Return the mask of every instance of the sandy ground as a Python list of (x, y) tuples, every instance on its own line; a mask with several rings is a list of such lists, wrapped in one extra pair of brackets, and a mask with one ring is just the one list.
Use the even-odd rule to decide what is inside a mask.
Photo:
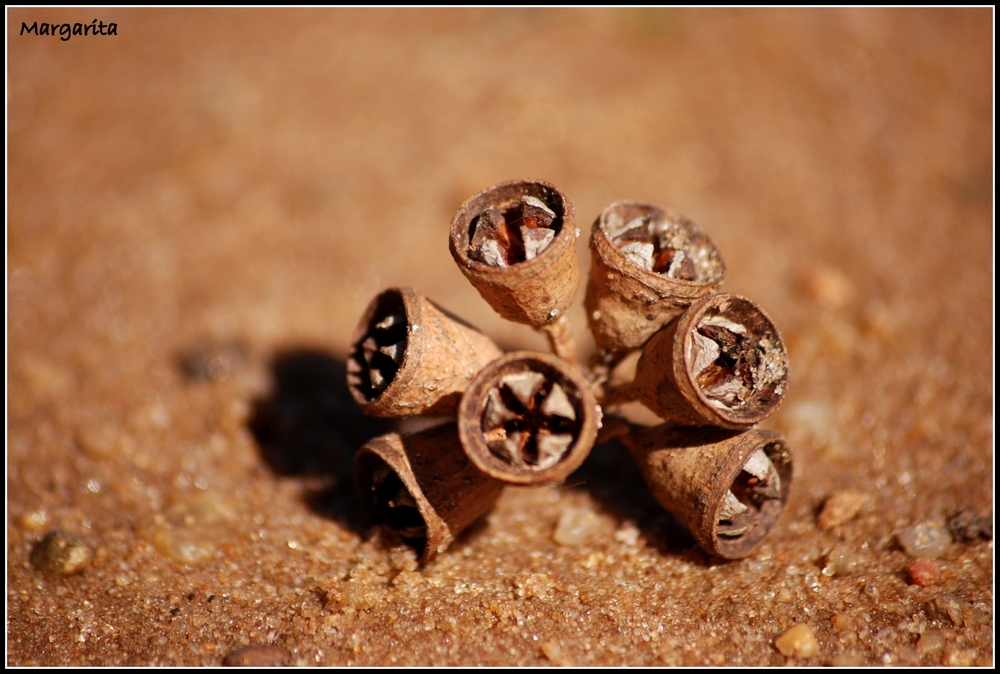
[[(912, 583), (898, 533), (923, 522), (936, 529), (963, 507), (993, 522), (992, 10), (656, 11), (281, 10), (8, 10), (7, 665), (215, 665), (239, 646), (273, 644), (244, 656), (262, 662), (334, 665), (884, 665), (993, 664), (993, 542), (984, 536), (944, 544), (924, 586)], [(347, 395), (343, 370), (351, 333), (368, 300), (384, 286), (410, 285), (511, 348), (546, 349), (541, 336), (496, 317), (456, 268), (447, 250), (447, 225), (460, 202), (490, 184), (513, 178), (545, 178), (566, 191), (584, 229), (614, 199), (642, 199), (674, 208), (698, 221), (720, 247), (728, 268), (724, 289), (755, 298), (781, 328), (792, 358), (790, 394), (765, 426), (783, 432), (795, 456), (793, 491), (783, 518), (756, 553), (736, 563), (713, 560), (654, 502), (626, 451), (602, 445), (563, 486), (507, 490), (492, 513), (428, 566), (366, 527), (353, 489), (351, 455), (367, 439), (392, 427), (363, 417)], [(93, 558), (76, 576), (44, 573), (31, 563), (32, 549), (54, 528), (73, 534)], [(117, 36), (20, 36), (21, 22), (88, 22), (117, 23)], [(846, 489), (864, 496), (854, 518), (824, 530), (816, 520), (827, 497)], [(797, 656), (782, 655), (774, 640), (795, 624), (809, 625)], [(560, 521), (585, 523), (578, 542), (562, 545), (552, 537)], [(590, 350), (579, 301), (568, 316)], [(577, 250), (585, 274), (590, 262), (583, 236)]]

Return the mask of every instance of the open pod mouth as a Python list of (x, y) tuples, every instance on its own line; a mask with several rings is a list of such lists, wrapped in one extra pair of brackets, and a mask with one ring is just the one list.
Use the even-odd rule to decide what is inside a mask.
[(710, 425), (730, 429), (746, 429), (763, 420), (776, 410), (787, 388), (788, 372), (788, 356), (779, 332), (768, 316), (753, 301), (732, 294), (717, 294), (698, 300), (679, 318), (653, 337), (645, 347), (637, 366), (635, 386), (639, 399), (661, 417), (684, 425)]
[(674, 211), (639, 202), (622, 201), (609, 206), (598, 219), (598, 229), (632, 265), (665, 278), (697, 284), (718, 284), (724, 275), (724, 266), (718, 250), (707, 236), (694, 222)]
[(362, 406), (378, 399), (393, 382), (403, 362), (406, 352), (409, 320), (403, 290), (390, 289), (379, 294), (368, 307), (359, 325), (351, 354), (348, 361), (348, 383), (353, 395)]
[(721, 255), (710, 239), (694, 222), (674, 211), (643, 202), (623, 201), (609, 205), (594, 223), (590, 243), (593, 261), (585, 302), (590, 326), (599, 347), (614, 358), (640, 347), (660, 328), (682, 312), (695, 300), (714, 291), (721, 284), (725, 270)]
[(359, 450), (355, 459), (355, 478), (364, 511), (371, 522), (392, 532), (408, 545), (414, 548), (423, 562), (429, 561), (445, 550), (459, 533), (493, 507), (504, 486), (480, 471), (470, 463), (461, 446), (454, 423), (448, 423), (410, 435), (388, 434), (372, 440)]
[(374, 298), (365, 311), (355, 331), (352, 350), (347, 363), (348, 386), (354, 398), (366, 414), (385, 417), (400, 417), (420, 415), (439, 416), (454, 414), (462, 394), (480, 368), (501, 355), (502, 351), (489, 338), (409, 288), (388, 288)]
[(778, 520), (783, 510), (791, 480), (791, 455), (783, 439), (779, 436), (774, 438), (760, 437), (749, 443), (754, 449), (733, 478), (719, 505), (713, 504), (719, 511), (709, 517), (715, 524), (714, 542), (721, 557), (738, 558), (745, 556), (759, 544)]
[(792, 456), (784, 440), (777, 432), (754, 429), (740, 433), (710, 428), (692, 429), (680, 428), (667, 424), (656, 428), (639, 429), (622, 438), (642, 468), (645, 479), (659, 502), (683, 522), (706, 551), (719, 557), (734, 559), (745, 557), (757, 547), (777, 522), (787, 501), (792, 478)]
[(550, 483), (564, 479), (583, 462), (593, 445), (599, 424), (600, 411), (590, 387), (579, 371), (555, 357), (527, 352), (515, 352), (491, 363), (476, 378), (463, 397), (459, 410), (459, 435), (470, 460), (486, 473), (504, 482), (523, 485)]
[(510, 181), (491, 187), (470, 198), (457, 211), (451, 223), (449, 243), (452, 255), (461, 270), (492, 308), (505, 319), (539, 328), (561, 316), (574, 299), (579, 275), (574, 245), (578, 235), (573, 208), (564, 194), (553, 185), (542, 181)]

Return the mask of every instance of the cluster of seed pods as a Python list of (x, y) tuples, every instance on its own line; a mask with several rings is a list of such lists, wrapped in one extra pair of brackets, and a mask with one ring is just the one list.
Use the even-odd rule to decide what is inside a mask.
[[(688, 527), (700, 545), (712, 555), (734, 559), (750, 554), (776, 522), (787, 499), (792, 466), (789, 448), (779, 434), (756, 427), (778, 407), (787, 386), (789, 360), (779, 332), (766, 314), (747, 298), (717, 292), (726, 268), (715, 245), (693, 222), (670, 210), (639, 202), (616, 202), (603, 211), (594, 223), (590, 243), (592, 262), (585, 301), (589, 328), (598, 349), (585, 364), (578, 361), (572, 328), (565, 317), (580, 281), (575, 247), (579, 234), (572, 205), (557, 187), (542, 181), (512, 181), (488, 188), (463, 203), (451, 222), (449, 245), (457, 265), (490, 306), (503, 317), (545, 333), (553, 354), (520, 351), (506, 354), (486, 336), (409, 288), (389, 288), (374, 298), (357, 326), (348, 363), (348, 386), (365, 413), (383, 417), (449, 417), (454, 420), (412, 434), (389, 434), (370, 441), (356, 454), (356, 482), (368, 517), (417, 549), (424, 562), (443, 552), (459, 532), (491, 509), (505, 485), (539, 485), (562, 481), (581, 465), (595, 444), (615, 439), (630, 450), (657, 500)], [(654, 427), (635, 425), (617, 412), (620, 404), (637, 400), (666, 422)], [(633, 380), (616, 383), (613, 373), (623, 358), (641, 350)]]

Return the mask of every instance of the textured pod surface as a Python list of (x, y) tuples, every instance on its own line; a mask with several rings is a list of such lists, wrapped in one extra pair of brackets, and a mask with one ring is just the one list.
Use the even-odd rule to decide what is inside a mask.
[[(492, 308), (505, 319), (540, 328), (561, 316), (571, 304), (577, 290), (579, 274), (575, 244), (579, 234), (572, 205), (562, 192), (552, 184), (541, 181), (510, 181), (488, 188), (466, 201), (455, 214), (451, 224), (449, 246), (453, 257), (463, 273)], [(477, 228), (483, 225), (484, 214), (509, 213), (520, 206), (524, 197), (540, 201), (555, 216), (550, 225), (555, 236), (529, 260), (520, 248), (517, 231), (511, 234), (514, 253), (510, 263), (500, 266), (476, 259), (473, 246)]]
[(593, 446), (600, 423), (601, 411), (589, 386), (577, 369), (552, 356), (526, 352), (515, 352), (493, 362), (478, 375), (463, 397), (459, 410), (459, 432), (463, 446), (470, 458), (481, 470), (502, 481), (520, 485), (552, 483), (563, 479), (581, 465)]
[(409, 288), (390, 288), (379, 294), (368, 306), (355, 331), (351, 355), (347, 364), (348, 384), (354, 398), (367, 414), (384, 417), (400, 417), (421, 415), (442, 416), (454, 413), (463, 392), (479, 369), (503, 353), (490, 339)]
[(502, 483), (484, 474), (469, 461), (462, 449), (455, 424), (449, 423), (409, 435), (389, 434), (373, 439), (360, 449), (355, 458), (355, 479), (363, 507), (370, 521), (394, 531), (408, 544), (416, 549), (422, 561), (429, 561), (445, 550), (459, 533), (492, 508), (503, 488)]
[(638, 363), (634, 385), (640, 401), (661, 417), (685, 425), (704, 425), (732, 429), (748, 428), (768, 417), (779, 405), (787, 388), (788, 372), (788, 356), (779, 332), (768, 316), (752, 301), (736, 295), (718, 294), (699, 300), (677, 319), (652, 338), (644, 348)]
[(641, 467), (645, 479), (657, 500), (689, 529), (703, 549), (714, 555), (729, 559), (744, 558), (756, 548), (779, 519), (788, 497), (792, 476), (792, 456), (783, 438), (774, 431), (755, 429), (740, 433), (715, 429), (686, 429), (665, 425), (649, 429), (635, 430), (623, 440)]
[(607, 207), (593, 224), (590, 242), (592, 261), (585, 302), (589, 325), (599, 349), (613, 356), (641, 347), (657, 330), (681, 313), (694, 301), (716, 290), (722, 282), (725, 270), (721, 255), (710, 239), (694, 222), (672, 210), (641, 202), (619, 201)]

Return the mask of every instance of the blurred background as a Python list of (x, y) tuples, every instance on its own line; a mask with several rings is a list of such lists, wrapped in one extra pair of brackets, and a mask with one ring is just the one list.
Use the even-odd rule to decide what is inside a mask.
[[(378, 606), (434, 607), (434, 589), (408, 596), (384, 589), (396, 564), (377, 545), (369, 549), (350, 494), (350, 451), (385, 427), (362, 419), (342, 391), (342, 364), (355, 324), (372, 295), (387, 286), (411, 286), (509, 347), (545, 349), (541, 336), (498, 318), (459, 273), (447, 249), (448, 222), (463, 200), (499, 180), (536, 177), (559, 185), (576, 207), (581, 267), (590, 267), (586, 238), (595, 216), (613, 200), (639, 199), (671, 207), (694, 219), (718, 245), (728, 266), (723, 289), (751, 297), (773, 317), (791, 350), (791, 387), (783, 407), (767, 424), (786, 435), (797, 458), (794, 493), (784, 520), (758, 559), (719, 567), (697, 556), (669, 523), (660, 526), (648, 496), (615, 506), (619, 485), (599, 482), (602, 471), (626, 471), (624, 455), (596, 457), (576, 483), (597, 479), (596, 488), (510, 491), (466, 555), (414, 575), (473, 577), (499, 558), (554, 579), (604, 597), (601, 575), (572, 576), (592, 554), (618, 554), (626, 571), (659, 567), (631, 596), (691, 598), (667, 611), (622, 598), (618, 621), (562, 626), (538, 606), (542, 651), (524, 626), (503, 642), (469, 637), (459, 651), (455, 632), (432, 630), (403, 664), (781, 664), (772, 638), (805, 614), (823, 647), (813, 664), (992, 664), (992, 543), (950, 547), (941, 584), (975, 618), (947, 626), (939, 649), (917, 649), (919, 635), (858, 588), (899, 593), (908, 619), (936, 597), (907, 594), (904, 555), (893, 532), (917, 522), (940, 522), (964, 506), (993, 518), (993, 10), (390, 9), (275, 10), (25, 9), (8, 10), (8, 664), (217, 664), (226, 647), (269, 639), (310, 664), (389, 664), (398, 652), (365, 646), (390, 628)], [(229, 608), (150, 635), (145, 618), (121, 625), (122, 612), (158, 596), (171, 609), (243, 575), (232, 565), (257, 573)], [(54, 527), (76, 531), (96, 552), (92, 571), (64, 582), (42, 579), (27, 561), (32, 545)], [(751, 619), (736, 610), (697, 616), (711, 575), (745, 583), (738, 594), (791, 577), (793, 600)], [(340, 598), (353, 569), (368, 564), (385, 594), (353, 604), (350, 628), (324, 598), (314, 614), (287, 614), (293, 574)], [(846, 573), (839, 601), (807, 588), (835, 544), (866, 550), (867, 577)], [(866, 494), (868, 510), (844, 531), (817, 530), (814, 516), (828, 494), (848, 488)], [(588, 511), (611, 533), (582, 552), (550, 540), (566, 508)], [(117, 36), (21, 36), (21, 22), (91, 22), (117, 23)], [(327, 557), (294, 562), (294, 531), (308, 531)], [(847, 640), (829, 622), (836, 611), (870, 616)], [(623, 626), (690, 636), (691, 649), (639, 637)], [(279, 627), (246, 612), (263, 591), (282, 619)], [(709, 637), (735, 620), (756, 630), (746, 643)], [(581, 288), (571, 320), (588, 352)], [(568, 610), (558, 597), (547, 604), (552, 617)], [(184, 558), (184, 546), (208, 550), (203, 558)], [(578, 643), (613, 644), (599, 654)]]

